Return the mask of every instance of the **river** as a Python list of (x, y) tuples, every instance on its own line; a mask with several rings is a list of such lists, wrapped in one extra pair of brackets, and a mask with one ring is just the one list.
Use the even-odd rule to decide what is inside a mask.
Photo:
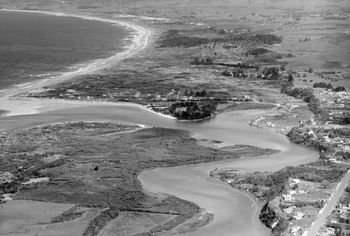
[(219, 114), (215, 119), (199, 122), (182, 122), (157, 115), (135, 106), (123, 105), (110, 105), (104, 104), (79, 106), (67, 104), (65, 109), (49, 111), (31, 115), (0, 117), (0, 129), (11, 129), (24, 128), (48, 123), (85, 120), (110, 121), (119, 122), (123, 124), (142, 124), (149, 126), (183, 129), (189, 131), (197, 138), (212, 139), (222, 141), (221, 146), (243, 144), (266, 148), (274, 148), (282, 151), (278, 154), (256, 157), (250, 157), (224, 161), (168, 168), (162, 168), (143, 172), (139, 177), (146, 191), (166, 193), (191, 201), (208, 211), (214, 214), (214, 221), (195, 232), (188, 233), (185, 235), (221, 235), (260, 236), (269, 235), (268, 229), (261, 224), (258, 218), (260, 206), (254, 198), (247, 194), (234, 189), (227, 184), (216, 179), (209, 177), (209, 172), (215, 168), (230, 167), (252, 171), (271, 171), (280, 169), (288, 165), (297, 165), (317, 160), (318, 156), (316, 151), (290, 143), (286, 137), (268, 130), (259, 129), (248, 126), (248, 118), (245, 112), (230, 112)]

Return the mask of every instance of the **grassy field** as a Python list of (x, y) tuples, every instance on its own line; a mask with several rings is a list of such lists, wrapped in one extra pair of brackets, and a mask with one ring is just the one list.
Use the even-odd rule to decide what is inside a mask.
[(94, 209), (86, 210), (85, 214), (80, 218), (74, 221), (63, 222), (52, 224), (51, 221), (52, 218), (59, 215), (74, 205), (70, 204), (63, 204), (48, 202), (41, 202), (26, 200), (19, 200), (15, 201), (11, 201), (0, 205), (0, 222), (1, 220), (0, 229), (2, 235), (53, 235), (81, 235), (84, 230), (90, 221), (92, 219), (98, 214), (99, 210)]

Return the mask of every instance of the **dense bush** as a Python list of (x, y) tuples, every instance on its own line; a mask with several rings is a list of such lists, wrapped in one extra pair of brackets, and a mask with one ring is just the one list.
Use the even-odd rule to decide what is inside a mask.
[(301, 99), (308, 103), (308, 106), (311, 112), (312, 112), (316, 115), (320, 115), (321, 114), (320, 103), (319, 99), (318, 99), (314, 96), (313, 91), (311, 88), (297, 88), (293, 87), (293, 81), (288, 81), (288, 83), (283, 84), (281, 89), (281, 93), (284, 93), (290, 96), (294, 97), (298, 99)]
[(246, 56), (251, 55), (257, 56), (268, 53), (269, 52), (271, 51), (264, 48), (254, 48), (256, 49), (251, 49), (246, 52)]
[(341, 86), (339, 86), (335, 88), (334, 91), (337, 92), (345, 92), (346, 91), (345, 87)]
[(309, 102), (314, 95), (313, 94), (313, 90), (308, 88), (295, 88), (287, 87), (283, 92), (290, 96), (294, 97), (298, 99), (302, 99), (306, 102)]
[(277, 67), (265, 67), (262, 72), (264, 76), (263, 79), (273, 80), (277, 80), (279, 77), (279, 68)]
[(216, 104), (213, 102), (205, 102), (201, 103), (195, 102), (178, 102), (180, 103), (176, 103), (172, 104), (169, 110), (172, 115), (181, 120), (191, 120), (202, 119), (211, 117), (216, 110)]
[(257, 34), (250, 38), (253, 40), (264, 44), (270, 45), (277, 44), (278, 44), (282, 42), (282, 38), (272, 34)]
[(320, 105), (320, 101), (315, 96), (311, 96), (308, 102), (308, 106), (311, 112), (312, 112), (316, 115), (320, 114), (321, 112)]
[(221, 72), (221, 75), (229, 77), (233, 75), (230, 71), (226, 70), (225, 70)]
[(339, 114), (338, 116), (333, 119), (333, 123), (335, 124), (344, 125), (349, 125), (350, 123), (350, 112), (344, 112), (343, 114)]
[(333, 89), (333, 88), (332, 84), (329, 83), (327, 84), (323, 82), (319, 82), (321, 83), (314, 83), (313, 86), (315, 88), (320, 88)]
[[(259, 215), (259, 219), (268, 227), (272, 229), (272, 235), (279, 235), (286, 230), (288, 226), (287, 222), (272, 209), (268, 204), (268, 201), (262, 208), (260, 213)], [(274, 225), (276, 221), (277, 223), (278, 224)]]

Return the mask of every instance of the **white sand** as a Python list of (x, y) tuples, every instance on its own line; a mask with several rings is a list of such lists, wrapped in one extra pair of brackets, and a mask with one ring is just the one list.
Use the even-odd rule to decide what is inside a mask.
[(133, 56), (142, 50), (147, 46), (151, 31), (140, 26), (117, 20), (100, 18), (93, 16), (86, 16), (74, 14), (61, 13), (41, 11), (17, 10), (1, 9), (0, 11), (17, 12), (23, 12), (43, 14), (67, 17), (77, 17), (88, 20), (94, 20), (108, 23), (117, 24), (135, 31), (131, 45), (124, 51), (105, 59), (98, 59), (93, 61), (87, 65), (80, 68), (74, 71), (67, 72), (49, 79), (44, 79), (18, 85), (12, 88), (4, 90), (0, 90), (0, 110), (4, 110), (9, 111), (3, 116), (12, 116), (19, 115), (34, 114), (45, 111), (49, 111), (67, 108), (71, 108), (83, 106), (96, 105), (114, 105), (119, 106), (124, 105), (131, 106), (135, 106), (160, 115), (165, 117), (174, 119), (173, 117), (157, 113), (146, 107), (138, 104), (126, 103), (98, 102), (100, 101), (72, 101), (56, 99), (39, 99), (16, 96), (21, 93), (26, 93), (47, 86), (53, 85), (73, 78), (80, 75), (93, 73), (100, 70), (104, 69), (116, 64), (126, 58)]

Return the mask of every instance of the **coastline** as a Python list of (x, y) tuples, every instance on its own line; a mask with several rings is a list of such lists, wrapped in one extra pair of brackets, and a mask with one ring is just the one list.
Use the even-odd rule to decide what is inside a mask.
[[(103, 18), (92, 16), (88, 16), (76, 14), (42, 11), (22, 10), (4, 9), (0, 9), (0, 11), (13, 12), (21, 12), (30, 13), (51, 15), (65, 17), (75, 17), (87, 20), (93, 20), (107, 23), (116, 24), (129, 29), (131, 29), (136, 33), (130, 34), (133, 38), (131, 43), (126, 50), (120, 52), (110, 57), (103, 59), (97, 59), (93, 61), (85, 66), (81, 67), (74, 71), (65, 72), (59, 75), (49, 79), (40, 79), (32, 82), (15, 85), (14, 87), (2, 90), (0, 90), (0, 109), (4, 111), (3, 116), (7, 116), (31, 114), (37, 113), (48, 105), (53, 106), (52, 101), (36, 100), (29, 98), (18, 97), (19, 94), (27, 92), (47, 86), (53, 85), (73, 78), (81, 75), (95, 72), (109, 67), (123, 60), (136, 54), (147, 47), (149, 38), (151, 34), (150, 30), (140, 26), (127, 22), (116, 20)], [(139, 105), (143, 109), (150, 110), (143, 106)], [(62, 104), (61, 100), (59, 103)]]

